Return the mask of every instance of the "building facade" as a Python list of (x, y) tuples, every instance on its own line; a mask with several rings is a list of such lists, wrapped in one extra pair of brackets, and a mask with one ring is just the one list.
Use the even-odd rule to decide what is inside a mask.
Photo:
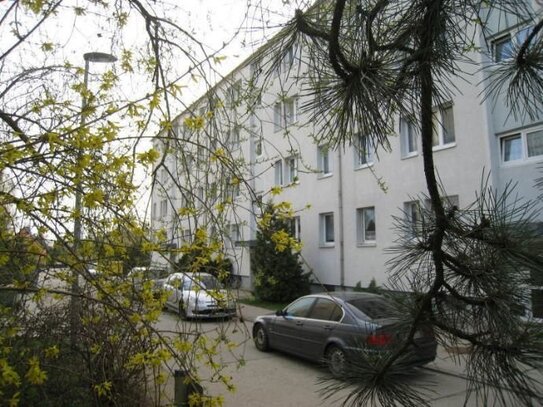
[[(166, 243), (164, 252), (155, 252), (154, 262), (173, 262), (181, 255), (175, 249), (190, 241), (196, 229), (203, 228), (211, 235), (219, 235), (234, 263), (234, 273), (240, 275), (244, 286), (251, 288), (250, 247), (255, 238), (260, 203), (270, 200), (290, 202), (297, 213), (291, 231), (303, 244), (302, 254), (307, 268), (313, 272), (315, 283), (325, 285), (329, 288), (367, 286), (373, 278), (380, 286), (387, 283), (387, 262), (392, 256), (387, 250), (396, 240), (395, 218), (405, 218), (416, 224), (420, 206), (427, 205), (421, 143), (416, 123), (405, 117), (395, 117), (395, 134), (389, 135), (390, 150), (374, 149), (363, 135), (357, 135), (351, 145), (334, 149), (315, 140), (327, 139), (311, 117), (311, 95), (304, 91), (306, 64), (303, 47), (293, 44), (283, 49), (281, 58), (271, 63), (270, 48), (264, 46), (178, 117), (170, 134), (162, 133), (155, 138), (155, 147), (164, 154), (157, 167), (152, 196), (152, 229), (163, 231)], [(489, 70), (506, 55), (530, 25), (524, 21), (496, 19), (487, 24), (493, 33), (490, 44), (482, 40), (471, 54), (472, 63), (459, 62), (460, 77), (454, 78), (454, 96), (435, 107), (434, 157), (439, 178), (449, 204), (464, 207), (475, 201), (484, 179), (501, 192), (511, 182), (517, 184), (515, 192), (522, 199), (537, 199), (541, 192), (533, 185), (542, 176), (543, 152), (543, 117), (515, 119), (501, 97), (482, 99)], [(541, 298), (543, 289), (531, 286), (534, 302)], [(543, 310), (533, 306), (534, 314), (543, 314)]]

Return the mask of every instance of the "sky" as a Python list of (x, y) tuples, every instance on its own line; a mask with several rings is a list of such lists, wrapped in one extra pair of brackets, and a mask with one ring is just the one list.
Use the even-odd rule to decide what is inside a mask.
[[(206, 54), (210, 54), (219, 51), (220, 61), (212, 66), (217, 75), (208, 74), (207, 81), (213, 83), (232, 70), (277, 32), (281, 25), (293, 16), (295, 8), (301, 7), (306, 0), (167, 0), (155, 2), (143, 3), (149, 7), (156, 7), (158, 14), (163, 13), (197, 42), (186, 41), (178, 43), (197, 60), (204, 57), (196, 42), (201, 43)], [(106, 10), (85, 0), (65, 0), (59, 9), (59, 13), (26, 41), (22, 51), (11, 55), (9, 64), (2, 67), (3, 75), (12, 74), (26, 67), (68, 62), (75, 66), (84, 67), (83, 55), (88, 52), (104, 52), (120, 57), (123, 48), (142, 46), (146, 38), (143, 22), (134, 10), (110, 8)], [(206, 91), (205, 81), (196, 81), (188, 77), (179, 82), (184, 86), (180, 102), (174, 107), (173, 116), (180, 114), (182, 110)], [(124, 98), (129, 99), (139, 94), (144, 94), (152, 89), (145, 79), (132, 76), (127, 82), (122, 77), (118, 90)], [(97, 76), (108, 70), (120, 73), (120, 62), (112, 64), (92, 63), (89, 68), (89, 88), (97, 88)], [(8, 24), (0, 24), (0, 55), (6, 50), (14, 40), (14, 23)], [(138, 182), (142, 183), (141, 198), (138, 204), (139, 211), (145, 215), (149, 195), (147, 174), (138, 171)], [(187, 71), (190, 60), (178, 52), (172, 59), (172, 73), (176, 70), (181, 74)], [(122, 32), (112, 29), (113, 13), (124, 13), (129, 16), (126, 27)], [(156, 132), (156, 127), (150, 127), (145, 140), (138, 145), (139, 150), (150, 148), (150, 140)], [(0, 0), (0, 17), (13, 4), (13, 0)], [(28, 17), (20, 15), (19, 26), (24, 28), (24, 24), (37, 17), (29, 13)], [(44, 43), (51, 43), (55, 52), (45, 52), (42, 47)], [(85, 8), (83, 15), (77, 14), (78, 7)], [(127, 2), (115, 2), (114, 4), (127, 4)]]

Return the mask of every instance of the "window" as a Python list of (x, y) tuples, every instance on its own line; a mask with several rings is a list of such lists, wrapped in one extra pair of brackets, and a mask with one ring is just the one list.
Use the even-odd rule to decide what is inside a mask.
[(524, 131), (504, 136), (500, 138), (500, 149), (501, 159), (503, 163), (507, 163), (515, 161), (530, 160), (543, 157), (543, 128), (537, 128), (535, 129), (528, 129)]
[(410, 157), (417, 155), (417, 149), (418, 129), (416, 124), (413, 119), (401, 117), (400, 120), (400, 134), (401, 150), (403, 158)]
[(522, 140), (520, 134), (510, 136), (501, 138), (501, 144), (502, 158), (503, 162), (508, 162), (522, 159)]
[(249, 111), (250, 109), (249, 124), (250, 126), (253, 130), (259, 127), (259, 121), (257, 113), (261, 106), (261, 93), (259, 93), (256, 97), (253, 105), (252, 106), (248, 106)]
[(212, 135), (209, 141), (209, 149), (211, 153), (215, 152), (217, 150), (218, 146), (218, 141), (216, 137)]
[(291, 97), (279, 102), (275, 103), (274, 108), (274, 131), (277, 132), (293, 124), (297, 121), (298, 99), (295, 97)]
[(242, 80), (238, 80), (235, 82), (228, 88), (227, 93), (227, 100), (228, 106), (232, 108), (236, 106), (240, 99), (241, 81)]
[(163, 168), (160, 173), (161, 174), (160, 179), (161, 184), (164, 185), (168, 180), (168, 172), (167, 170)]
[(300, 218), (299, 216), (295, 216), (289, 220), (289, 231), (290, 235), (298, 241), (302, 240), (301, 239), (301, 225)]
[(250, 79), (254, 81), (256, 75), (258, 75), (261, 71), (260, 65), (260, 61), (256, 60), (258, 61), (253, 61), (250, 65)]
[(292, 45), (285, 49), (282, 55), (276, 70), (276, 75), (279, 76), (282, 74), (287, 74), (290, 70), (296, 58), (298, 58), (300, 53), (300, 48), (296, 45)]
[(531, 317), (539, 319), (543, 319), (543, 274), (539, 273), (532, 269), (531, 274), (530, 301), (530, 307)]
[(160, 203), (160, 217), (162, 217), (167, 216), (168, 212), (168, 201), (166, 200), (162, 200)]
[(284, 118), (285, 126), (289, 126), (297, 121), (297, 99), (293, 98), (288, 98), (290, 99), (287, 99), (283, 102), (284, 106)]
[(230, 224), (229, 227), (228, 231), (230, 240), (233, 246), (236, 242), (240, 241), (240, 234), (239, 225), (235, 224)]
[(333, 213), (326, 213), (320, 215), (320, 226), (321, 244), (326, 246), (333, 245), (335, 241), (334, 232), (334, 220)]
[(281, 130), (282, 126), (282, 106), (281, 102), (277, 102), (274, 106), (274, 131), (277, 132)]
[(417, 235), (420, 227), (421, 217), (422, 217), (421, 212), (420, 203), (417, 201), (413, 201), (404, 203), (404, 212), (408, 227), (407, 233), (413, 237)]
[(152, 208), (152, 219), (156, 219), (157, 215), (157, 203), (155, 203), (157, 202), (153, 203)]
[(363, 208), (357, 209), (357, 231), (358, 237), (357, 239), (359, 244), (369, 244), (375, 243), (376, 239), (376, 232), (375, 211), (374, 207)]
[(231, 178), (227, 187), (227, 198), (234, 199), (240, 196), (240, 184), (238, 179), (236, 178)]
[(318, 298), (313, 306), (309, 315), (309, 318), (328, 321), (333, 321), (337, 322), (341, 320), (343, 313), (342, 308), (332, 300), (322, 298)]
[(536, 131), (527, 133), (527, 153), (528, 157), (532, 157), (539, 156), (543, 155), (543, 129)]
[(453, 105), (444, 105), (446, 106), (441, 106), (434, 110), (433, 117), (433, 137), (432, 142), (433, 146), (438, 148), (454, 144), (455, 140)]
[(308, 315), (309, 311), (315, 300), (315, 298), (311, 297), (304, 297), (306, 298), (301, 298), (290, 305), (284, 310), (286, 315), (294, 317), (305, 317)]
[(190, 244), (192, 241), (192, 237), (191, 230), (189, 229), (183, 229), (181, 233), (181, 239), (182, 243)]
[(285, 160), (286, 180), (286, 184), (290, 184), (298, 182), (298, 165), (297, 158), (295, 157), (290, 157)]
[(205, 146), (201, 145), (198, 145), (197, 148), (197, 159), (200, 163), (205, 161), (206, 159), (206, 151)]
[(263, 143), (262, 136), (257, 136), (256, 138), (255, 136), (254, 144), (255, 154), (257, 157), (262, 155), (263, 151), (262, 144)]
[(275, 185), (279, 186), (283, 185), (283, 175), (282, 160), (277, 160), (274, 164), (274, 181)]
[(198, 187), (196, 191), (196, 202), (195, 207), (198, 208), (202, 208), (204, 204), (204, 192), (203, 187)]
[(493, 41), (493, 57), (495, 62), (501, 62), (513, 58), (517, 50), (521, 47), (523, 43), (527, 38), (531, 31), (533, 27), (529, 26), (530, 27), (525, 27), (517, 31), (512, 31), (503, 36), (498, 38)]
[(355, 142), (355, 166), (358, 168), (365, 167), (369, 166), (373, 164), (374, 155), (374, 151), (372, 143), (370, 137), (366, 136), (367, 135), (357, 134)]
[[(459, 195), (450, 195), (448, 196), (441, 196), (440, 198), (446, 214), (449, 214), (455, 207), (456, 211), (460, 207), (459, 202)], [(429, 216), (433, 213), (431, 199), (425, 199), (424, 204), (426, 210), (425, 212), (425, 216)]]
[(317, 167), (321, 176), (326, 176), (332, 174), (330, 154), (329, 155), (329, 150), (327, 146), (319, 146), (317, 150)]
[(235, 125), (229, 129), (228, 134), (228, 144), (232, 150), (237, 150), (240, 146), (240, 127), (237, 125)]

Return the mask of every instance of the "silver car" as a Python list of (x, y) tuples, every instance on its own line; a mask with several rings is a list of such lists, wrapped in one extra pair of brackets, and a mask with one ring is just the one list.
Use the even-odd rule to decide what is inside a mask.
[(236, 305), (233, 299), (229, 293), (213, 275), (206, 273), (173, 273), (165, 279), (162, 288), (168, 292), (168, 297), (165, 304), (167, 308), (179, 313), (182, 318), (212, 318), (231, 317), (236, 315)]
[[(386, 298), (375, 294), (355, 292), (332, 292), (305, 296), (296, 300), (282, 310), (270, 315), (260, 316), (255, 320), (253, 327), (253, 337), (255, 345), (261, 351), (276, 349), (315, 361), (326, 361), (331, 372), (336, 377), (341, 377), (348, 362), (360, 361), (360, 356), (369, 354), (382, 356), (385, 351), (393, 349), (395, 344), (399, 343), (402, 335), (399, 328), (398, 320), (392, 306)], [(434, 361), (436, 354), (437, 343), (431, 329), (422, 329), (415, 334), (414, 342), (402, 359), (402, 363), (411, 366), (418, 366)]]

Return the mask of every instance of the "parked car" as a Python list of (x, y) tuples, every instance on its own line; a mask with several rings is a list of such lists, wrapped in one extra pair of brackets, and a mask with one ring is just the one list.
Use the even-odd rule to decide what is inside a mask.
[(144, 281), (151, 280), (155, 282), (159, 280), (165, 279), (169, 274), (169, 270), (165, 267), (153, 266), (143, 266), (141, 267), (133, 267), (127, 275), (127, 276), (133, 283), (134, 287), (139, 288), (141, 287)]
[[(354, 292), (335, 292), (307, 295), (296, 300), (283, 309), (274, 314), (256, 317), (253, 327), (253, 337), (256, 348), (262, 351), (274, 349), (290, 353), (314, 361), (325, 361), (334, 377), (341, 377), (348, 363), (354, 362), (364, 354), (381, 355), (387, 350), (391, 350), (400, 342), (402, 334), (392, 303), (384, 297), (376, 294)], [(401, 361), (411, 366), (419, 366), (435, 360), (437, 344), (432, 329), (428, 328), (415, 332), (414, 343)]]
[(182, 318), (208, 318), (231, 317), (236, 315), (236, 306), (235, 302), (227, 290), (225, 290), (217, 278), (207, 273), (174, 273), (165, 279), (162, 285), (162, 289), (167, 290), (169, 294), (165, 304), (167, 308), (179, 313)]

